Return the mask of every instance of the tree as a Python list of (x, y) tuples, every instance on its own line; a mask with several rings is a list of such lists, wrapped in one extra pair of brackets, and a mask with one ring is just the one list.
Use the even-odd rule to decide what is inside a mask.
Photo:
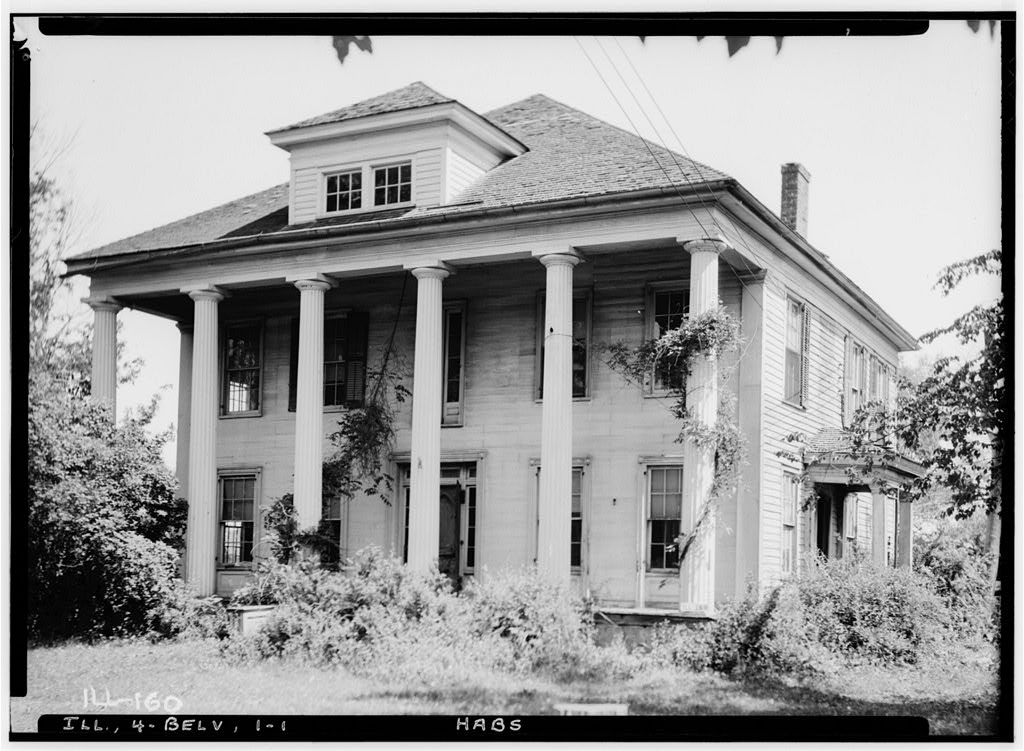
[[(919, 338), (924, 344), (951, 333), (964, 345), (980, 346), (980, 354), (967, 360), (953, 356), (937, 359), (929, 373), (916, 384), (902, 379), (895, 411), (881, 404), (867, 404), (854, 415), (852, 430), (854, 452), (864, 460), (868, 470), (907, 451), (918, 455), (925, 470), (923, 476), (902, 486), (912, 501), (921, 498), (934, 489), (944, 487), (950, 492), (945, 514), (964, 520), (979, 512), (989, 514), (988, 547), (993, 559), (991, 578), (994, 583), (999, 552), (1002, 464), (1004, 452), (1005, 361), (1004, 310), (1001, 296), (989, 304), (979, 304), (947, 326), (933, 330)], [(968, 276), (1001, 273), (1001, 251), (996, 249), (944, 268), (935, 287), (946, 296)]]

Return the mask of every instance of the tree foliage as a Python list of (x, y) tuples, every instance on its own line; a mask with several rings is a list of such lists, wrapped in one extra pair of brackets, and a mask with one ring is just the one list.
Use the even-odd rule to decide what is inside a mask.
[[(1001, 297), (988, 304), (978, 305), (949, 324), (922, 335), (921, 341), (926, 343), (951, 333), (961, 344), (980, 346), (979, 355), (968, 358), (950, 356), (937, 359), (930, 373), (914, 385), (903, 378), (894, 411), (880, 404), (868, 405), (855, 413), (852, 428), (855, 450), (869, 462), (869, 468), (908, 452), (919, 456), (926, 473), (903, 488), (915, 500), (937, 487), (949, 488), (949, 505), (945, 513), (964, 519), (979, 511), (996, 512), (1000, 505), (1005, 416), (1005, 327), (1003, 302)], [(944, 268), (935, 287), (946, 296), (966, 278), (977, 274), (999, 274), (1001, 270), (1001, 251), (997, 249)]]
[(160, 608), (173, 596), (177, 550), (182, 545), (187, 509), (186, 502), (175, 497), (176, 481), (159, 456), (167, 435), (153, 437), (147, 432), (152, 409), (114, 425), (106, 408), (70, 394), (46, 372), (30, 376), (28, 443), (28, 616), (30, 632), (38, 639), (147, 632), (155, 623)]

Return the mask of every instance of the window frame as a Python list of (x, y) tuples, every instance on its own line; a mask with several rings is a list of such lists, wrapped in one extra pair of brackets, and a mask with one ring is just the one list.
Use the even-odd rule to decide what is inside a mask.
[[(357, 163), (341, 163), (327, 166), (319, 170), (316, 215), (317, 219), (371, 212), (386, 208), (406, 208), (415, 206), (416, 167), (416, 157), (411, 154), (405, 156), (399, 156), (389, 161), (379, 162), (366, 161)], [(373, 182), (377, 170), (392, 167), (401, 167), (406, 165), (410, 166), (410, 199), (403, 202), (377, 204)], [(359, 173), (361, 177), (361, 188), (360, 207), (330, 211), (327, 208), (328, 178), (352, 173)]]
[[(592, 399), (592, 382), (593, 378), (592, 355), (593, 309), (592, 287), (573, 288), (573, 307), (578, 300), (585, 300), (586, 322), (586, 351), (585, 364), (586, 380), (584, 393), (580, 395), (573, 394), (572, 401), (584, 401)], [(534, 384), (533, 388), (534, 402), (543, 403), (543, 374), (544, 330), (546, 310), (546, 294), (544, 289), (537, 292), (536, 312)]]
[[(801, 485), (797, 473), (783, 469), (782, 475), (782, 505), (780, 517), (781, 525), (780, 556), (780, 572), (782, 576), (792, 576), (798, 571), (799, 531), (799, 521), (800, 491)], [(786, 555), (788, 551), (788, 560)]]
[[(786, 309), (784, 322), (783, 381), (782, 402), (799, 409), (807, 409), (809, 372), (810, 318), (810, 307), (805, 300), (790, 293), (786, 294)], [(790, 317), (793, 305), (797, 305), (800, 312), (800, 330), (799, 339), (800, 349), (796, 351), (798, 362), (798, 374), (799, 382), (795, 399), (790, 397), (788, 387), (789, 357), (791, 352), (789, 339)]]
[[(684, 319), (689, 316), (690, 293), (687, 280), (667, 280), (648, 283), (645, 298), (646, 305), (645, 316), (645, 333), (647, 341), (659, 338), (657, 323), (657, 295), (667, 293), (678, 293), (684, 297), (685, 302), (683, 315)], [(652, 369), (644, 389), (644, 395), (648, 397), (663, 397), (672, 394), (672, 390), (663, 386), (658, 383), (657, 373)], [(686, 386), (684, 382), (682, 390), (685, 397)]]
[[(589, 560), (590, 547), (589, 543), (591, 523), (591, 492), (590, 473), (592, 464), (591, 457), (574, 457), (572, 461), (572, 473), (580, 471), (580, 509), (581, 513), (580, 566), (571, 565), (571, 520), (570, 523), (570, 576), (578, 576), (585, 582), (590, 571)], [(541, 463), (539, 458), (532, 458), (529, 463), (532, 475), (532, 512), (533, 524), (532, 547), (532, 562), (537, 563), (539, 548), (539, 500)]]
[[(364, 166), (360, 165), (347, 168), (334, 169), (322, 173), (322, 181), (320, 213), (326, 216), (333, 216), (359, 212), (365, 210), (366, 178)], [(360, 207), (351, 208), (351, 187), (348, 192), (350, 208), (330, 210), (327, 205), (330, 195), (329, 182), (332, 177), (350, 176), (359, 175), (360, 181)], [(341, 195), (340, 191), (335, 195)]]
[[(220, 383), (219, 418), (224, 419), (230, 419), (254, 417), (262, 416), (264, 403), (265, 323), (262, 318), (244, 318), (235, 320), (225, 321), (221, 328), (219, 353), (220, 369)], [(228, 343), (230, 339), (229, 335), (232, 328), (248, 327), (253, 326), (258, 328), (259, 335), (258, 356), (258, 368), (244, 370), (256, 370), (258, 378), (257, 395), (258, 407), (254, 410), (229, 411), (229, 375), (231, 371), (228, 366)]]
[[(677, 536), (682, 532), (681, 521), (684, 499), (684, 477), (685, 467), (681, 461), (666, 461), (664, 462), (649, 462), (644, 465), (644, 521), (643, 568), (645, 573), (663, 576), (678, 575), (680, 570), (678, 563), (679, 550), (676, 550), (677, 565), (673, 567), (654, 567), (652, 557), (652, 547), (653, 542), (652, 527), (653, 518), (652, 514), (653, 472), (661, 470), (679, 470), (679, 477), (680, 513), (677, 522), (679, 526)], [(659, 517), (657, 521), (672, 521), (671, 517)]]
[(848, 544), (852, 545), (856, 542), (858, 529), (859, 501), (859, 496), (855, 493), (847, 493), (843, 498), (843, 527), (841, 536), (843, 540), (844, 546)]
[[(328, 382), (326, 370), (328, 366), (326, 344), (327, 327), (329, 322), (337, 323), (342, 321), (345, 328), (345, 346), (344, 357), (339, 363), (346, 377), (342, 388), (347, 390), (347, 369), (349, 361), (349, 353), (348, 310), (342, 311), (329, 311), (324, 314), (324, 331), (323, 377), (323, 385), (325, 389)], [(323, 398), (323, 412), (330, 412), (343, 411), (347, 409), (343, 394), (342, 402), (328, 404), (326, 398)], [(337, 398), (337, 385), (335, 385), (335, 398)], [(330, 363), (337, 365), (339, 361), (335, 360)]]
[[(442, 383), (442, 410), (441, 421), (442, 427), (460, 427), (464, 425), (465, 415), (466, 350), (467, 310), (466, 301), (461, 300), (444, 303), (442, 318), (443, 330), (442, 334), (443, 338), (442, 360), (443, 364)], [(460, 348), (459, 357), (460, 368), (459, 377), (459, 397), (457, 403), (447, 401), (450, 357), (449, 352), (449, 321), (452, 313), (459, 313), (461, 317)], [(455, 404), (457, 411), (449, 420), (449, 406)]]
[[(347, 544), (343, 545), (342, 541), (347, 541), (349, 500), (340, 495), (333, 498), (324, 498), (321, 514), (321, 522), (338, 523), (338, 538), (334, 541), (337, 545), (337, 561), (333, 563), (341, 564), (345, 560), (347, 553)], [(335, 501), (337, 505), (337, 517), (331, 515)], [(327, 563), (332, 563), (328, 558)]]
[[(415, 182), (414, 178), (413, 159), (401, 159), (380, 163), (367, 164), (370, 181), (366, 183), (372, 193), (372, 200), (371, 205), (374, 209), (386, 207), (391, 208), (398, 208), (413, 205), (413, 187)], [(399, 182), (394, 185), (398, 188), (400, 196), (403, 183), (401, 179), (401, 168), (409, 166), (409, 199), (405, 201), (388, 202), (378, 203), (376, 199), (377, 188), (376, 183), (376, 176), (379, 171), (394, 168), (399, 168)], [(384, 187), (386, 197), (387, 188), (391, 186), (386, 181)]]
[[(358, 403), (349, 404), (347, 399), (340, 404), (328, 404), (321, 394), (323, 402), (322, 407), (324, 413), (345, 411), (352, 408), (360, 408), (365, 405), (366, 391), (366, 374), (369, 357), (369, 332), (370, 316), (368, 310), (346, 308), (325, 309), (323, 320), (324, 347), (323, 358), (323, 383), (327, 384), (326, 373), (326, 338), (328, 321), (344, 321), (346, 326), (345, 339), (345, 359), (342, 361), (345, 367), (345, 386), (347, 395), (350, 364), (362, 362), (363, 371), (363, 389), (362, 396)], [(292, 413), (296, 412), (298, 353), (300, 329), (300, 318), (297, 314), (288, 317), (289, 327), (288, 393), (285, 411)], [(362, 359), (354, 357), (351, 349), (353, 318), (365, 317), (365, 351), (361, 353)]]
[[(261, 541), (260, 525), (256, 523), (261, 514), (262, 482), (262, 467), (231, 467), (217, 469), (217, 544), (215, 556), (215, 565), (217, 570), (250, 570), (254, 567), (257, 556), (256, 552)], [(238, 520), (224, 520), (223, 515), (223, 480), (228, 479), (250, 479), (254, 480), (252, 526), (252, 545), (250, 553), (251, 560), (234, 563), (225, 563), (224, 558), (224, 536), (225, 522)]]

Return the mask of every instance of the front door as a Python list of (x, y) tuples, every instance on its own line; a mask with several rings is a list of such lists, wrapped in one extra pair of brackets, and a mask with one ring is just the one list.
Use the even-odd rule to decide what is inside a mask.
[(450, 579), (453, 587), (457, 587), (459, 579), (459, 487), (455, 485), (441, 486), (439, 502), (439, 538), (438, 567), (439, 571)]

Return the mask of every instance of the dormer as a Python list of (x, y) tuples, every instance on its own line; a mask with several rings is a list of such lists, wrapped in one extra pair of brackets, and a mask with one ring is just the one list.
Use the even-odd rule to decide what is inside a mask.
[(450, 204), (463, 189), (493, 167), (528, 150), (524, 144), (457, 101), (445, 97), (418, 81), (400, 89), (267, 133), (272, 143), (290, 153), (289, 225), (301, 224), (321, 220), (331, 221), (384, 211), (401, 212)]

